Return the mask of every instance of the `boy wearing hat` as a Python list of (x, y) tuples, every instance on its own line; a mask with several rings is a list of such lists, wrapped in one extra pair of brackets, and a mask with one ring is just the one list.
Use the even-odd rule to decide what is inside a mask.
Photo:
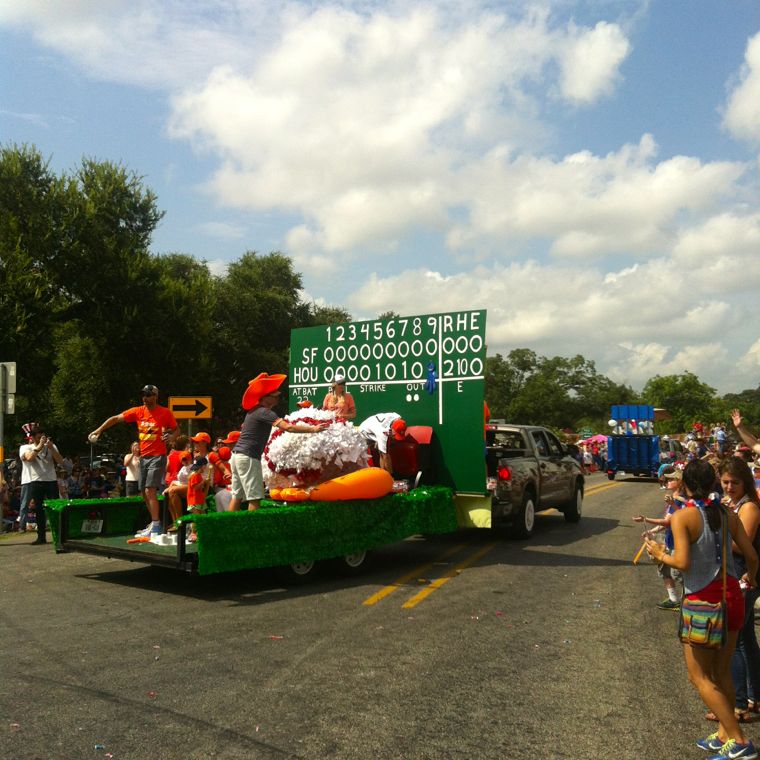
[(169, 409), (158, 404), (158, 387), (149, 383), (141, 391), (143, 405), (131, 408), (106, 420), (87, 437), (95, 443), (103, 432), (116, 424), (124, 422), (130, 423), (134, 422), (137, 426), (141, 457), (139, 487), (151, 516), (151, 522), (146, 528), (139, 532), (138, 536), (148, 537), (153, 534), (159, 535), (162, 531), (157, 490), (163, 486), (167, 462), (167, 445), (173, 442), (177, 434), (177, 424), (173, 414)]
[(325, 429), (329, 423), (322, 423), (314, 425), (288, 423), (272, 410), (281, 396), (279, 388), (285, 379), (285, 375), (261, 373), (249, 383), (242, 400), (242, 406), (247, 412), (239, 437), (234, 447), (231, 460), (231, 469), (232, 475), (230, 511), (238, 511), (243, 501), (247, 501), (249, 510), (257, 509), (264, 494), (263, 474), (261, 468), (261, 456), (274, 426), (291, 433), (315, 433)]

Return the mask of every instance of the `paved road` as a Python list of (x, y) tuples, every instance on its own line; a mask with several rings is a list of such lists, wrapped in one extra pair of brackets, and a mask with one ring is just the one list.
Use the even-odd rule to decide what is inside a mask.
[(284, 589), (268, 571), (202, 578), (81, 554), (56, 555), (49, 547), (29, 546), (32, 537), (0, 540), (0, 758), (114, 758), (118, 760), (212, 758), (430, 758), (656, 758), (700, 757), (692, 741), (706, 730), (701, 707), (687, 682), (675, 633), (675, 615), (655, 609), (663, 590), (652, 565), (630, 563), (641, 542), (631, 514), (658, 514), (662, 497), (655, 483), (642, 480), (610, 483), (597, 474), (590, 478), (583, 520), (571, 526), (556, 511), (540, 515), (533, 540), (518, 543), (481, 530), (403, 542), (377, 552), (372, 570), (351, 580), (328, 574), (305, 587)]

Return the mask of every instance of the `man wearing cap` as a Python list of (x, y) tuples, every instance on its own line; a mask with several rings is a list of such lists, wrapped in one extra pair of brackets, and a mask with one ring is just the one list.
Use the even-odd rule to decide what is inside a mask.
[(119, 423), (136, 423), (141, 454), (139, 487), (151, 516), (151, 524), (137, 534), (145, 537), (161, 533), (161, 524), (157, 490), (163, 486), (167, 460), (167, 444), (171, 445), (177, 434), (177, 422), (170, 410), (158, 404), (158, 388), (150, 383), (141, 390), (143, 406), (129, 408), (120, 414), (110, 417), (90, 434), (89, 439), (94, 443), (104, 431)]
[(361, 423), (359, 427), (360, 432), (367, 443), (376, 445), (379, 452), (380, 466), (387, 471), (392, 474), (392, 466), (391, 459), (388, 453), (388, 442), (390, 437), (398, 441), (403, 441), (406, 437), (406, 422), (396, 413), (379, 413), (368, 418)]
[(44, 506), (44, 499), (57, 499), (59, 495), (55, 465), (61, 464), (63, 459), (54, 443), (44, 432), (38, 423), (28, 423), (22, 427), (28, 442), (20, 447), (19, 456), (22, 464), (21, 487), (21, 500), (19, 514), (19, 531), (26, 531), (26, 521), (30, 502), (34, 499), (37, 528), (37, 538), (32, 544), (46, 544), (46, 517)]
[(242, 406), (247, 412), (237, 441), (234, 447), (231, 460), (232, 477), (230, 511), (238, 511), (243, 501), (247, 501), (249, 510), (257, 509), (264, 494), (264, 486), (261, 465), (261, 457), (274, 427), (293, 433), (315, 433), (325, 429), (329, 423), (321, 423), (316, 425), (294, 424), (286, 421), (273, 411), (281, 395), (279, 388), (286, 376), (281, 374), (271, 375), (262, 373), (249, 382), (242, 401)]

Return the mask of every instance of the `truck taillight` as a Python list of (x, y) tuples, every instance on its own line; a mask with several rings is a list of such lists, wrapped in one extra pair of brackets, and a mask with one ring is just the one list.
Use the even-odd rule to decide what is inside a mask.
[(497, 470), (498, 479), (501, 481), (507, 481), (511, 480), (511, 471), (509, 467), (503, 466), (505, 467), (499, 467)]

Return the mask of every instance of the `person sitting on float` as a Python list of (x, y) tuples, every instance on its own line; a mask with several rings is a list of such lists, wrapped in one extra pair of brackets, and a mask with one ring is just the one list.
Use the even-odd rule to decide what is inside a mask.
[(335, 412), (336, 416), (349, 421), (355, 419), (357, 414), (354, 400), (350, 393), (345, 391), (345, 377), (341, 376), (337, 376), (331, 386), (331, 392), (326, 395), (322, 405), (322, 409)]

